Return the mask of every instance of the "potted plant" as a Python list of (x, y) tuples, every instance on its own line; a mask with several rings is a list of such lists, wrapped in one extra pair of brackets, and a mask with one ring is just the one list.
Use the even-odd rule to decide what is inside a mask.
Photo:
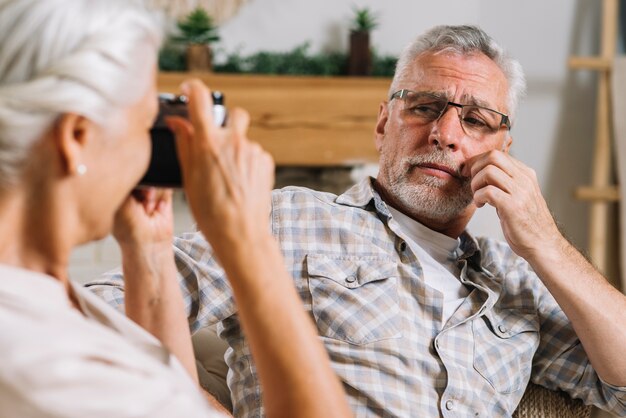
[(378, 17), (367, 7), (359, 8), (353, 7), (354, 15), (350, 35), (350, 49), (348, 67), (348, 75), (364, 76), (371, 75), (372, 71), (372, 56), (370, 48), (370, 32), (378, 26)]
[(176, 41), (186, 44), (186, 66), (188, 71), (211, 71), (212, 67), (212, 55), (210, 47), (210, 43), (218, 41), (220, 39), (217, 33), (217, 28), (209, 14), (203, 8), (199, 7), (194, 10), (184, 19), (178, 22), (177, 26), (181, 34), (172, 38)]

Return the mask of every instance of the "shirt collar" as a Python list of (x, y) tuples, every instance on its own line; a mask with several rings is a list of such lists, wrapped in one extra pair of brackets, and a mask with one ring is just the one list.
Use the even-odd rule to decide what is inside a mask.
[(348, 206), (363, 208), (367, 207), (372, 200), (382, 200), (374, 188), (373, 184), (375, 180), (373, 177), (368, 177), (363, 179), (354, 185), (336, 199), (336, 203)]
[(52, 310), (63, 309), (69, 309), (71, 305), (65, 289), (60, 281), (53, 277), (45, 274), (17, 267), (6, 265), (0, 265), (0, 275), (2, 279), (0, 282), (0, 294), (10, 295), (14, 303), (31, 304)]
[(391, 218), (391, 214), (386, 204), (380, 195), (376, 190), (374, 186), (375, 178), (371, 177), (367, 177), (350, 188), (336, 199), (336, 203), (349, 206), (365, 209), (369, 206), (372, 206), (384, 222)]
[[(386, 221), (391, 217), (390, 211), (380, 195), (376, 190), (374, 186), (375, 178), (371, 177), (367, 177), (350, 188), (336, 199), (336, 203), (349, 206), (365, 209), (373, 203), (373, 206), (382, 219)], [(460, 236), (460, 250), (463, 252), (459, 259), (466, 260), (477, 269), (481, 270), (481, 254), (480, 247), (477, 240), (466, 230)]]
[(476, 238), (470, 234), (466, 229), (459, 238), (460, 240), (460, 247), (462, 254), (459, 259), (466, 260), (471, 264), (477, 269), (481, 269), (482, 261), (481, 250), (478, 242)]

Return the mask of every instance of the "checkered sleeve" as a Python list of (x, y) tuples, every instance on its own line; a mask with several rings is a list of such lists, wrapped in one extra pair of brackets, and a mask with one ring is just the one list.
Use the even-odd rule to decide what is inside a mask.
[[(236, 311), (232, 291), (225, 274), (214, 258), (212, 250), (200, 232), (184, 234), (174, 239), (174, 254), (178, 277), (191, 330), (194, 332), (204, 326), (216, 323), (233, 315)], [(124, 288), (123, 275), (120, 267), (104, 274), (98, 279), (88, 283), (86, 287), (120, 312), (124, 312)]]
[(124, 314), (124, 288), (123, 275), (121, 267), (119, 267), (105, 273), (101, 277), (86, 284), (85, 287), (98, 296), (111, 306), (120, 312)]
[(538, 310), (540, 325), (541, 339), (533, 361), (533, 382), (553, 390), (562, 390), (568, 393), (571, 397), (581, 399), (587, 404), (592, 404), (620, 416), (626, 416), (626, 387), (617, 387), (602, 381), (593, 368), (570, 322), (553, 297), (537, 279)]

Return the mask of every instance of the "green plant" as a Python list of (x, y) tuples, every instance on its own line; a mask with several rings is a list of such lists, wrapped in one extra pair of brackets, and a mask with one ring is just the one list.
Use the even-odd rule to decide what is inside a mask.
[(243, 56), (238, 52), (227, 55), (225, 62), (214, 64), (214, 72), (227, 72), (261, 74), (304, 75), (346, 75), (347, 55), (340, 53), (326, 53), (312, 54), (308, 52), (310, 44), (306, 42), (287, 52), (273, 52), (263, 51), (247, 56)]
[(159, 69), (163, 71), (174, 71), (181, 72), (186, 70), (185, 57), (185, 48), (180, 44), (169, 41), (164, 43), (159, 52), (158, 61)]
[(194, 10), (182, 20), (178, 22), (177, 26), (181, 33), (180, 35), (172, 37), (172, 40), (188, 44), (206, 44), (218, 41), (220, 38), (217, 33), (217, 27), (214, 23), (212, 17), (203, 8), (199, 7)]
[(354, 16), (352, 22), (352, 26), (351, 28), (352, 32), (369, 32), (378, 27), (378, 16), (367, 7), (360, 8), (356, 7), (353, 7)]
[(394, 74), (397, 61), (398, 57), (386, 55), (388, 56), (379, 55), (376, 51), (372, 51), (372, 76), (377, 77), (392, 77)]
[[(308, 42), (297, 46), (292, 50), (284, 52), (276, 52), (262, 51), (246, 56), (242, 55), (239, 50), (225, 55), (225, 59), (214, 62), (213, 71), (217, 73), (295, 75), (342, 76), (347, 76), (347, 69), (348, 57), (346, 53), (340, 52), (334, 52), (311, 54), (309, 50), (310, 45)], [(172, 43), (166, 43), (161, 50), (159, 60), (159, 66), (162, 71), (185, 71), (184, 49), (180, 44)], [(389, 77), (393, 76), (397, 58), (393, 56), (380, 56), (373, 50), (372, 59), (372, 76)]]

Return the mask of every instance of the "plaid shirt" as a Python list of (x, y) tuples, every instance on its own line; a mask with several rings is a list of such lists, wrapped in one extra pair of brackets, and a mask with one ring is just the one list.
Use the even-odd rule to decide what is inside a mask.
[[(516, 408), (529, 380), (548, 388), (565, 390), (574, 398), (626, 415), (626, 389), (609, 385), (599, 379), (564, 313), (526, 262), (514, 254), (506, 244), (488, 239), (475, 239), (465, 232), (461, 237), (460, 279), (471, 291), (447, 323), (442, 323), (443, 294), (425, 284), (421, 264), (405, 242), (404, 234), (369, 180), (364, 180), (340, 196), (292, 187), (274, 191), (271, 218), (272, 232), (279, 242), (289, 272), (330, 356), (334, 370), (342, 380), (355, 416), (416, 417), (452, 416), (493, 417), (510, 416)], [(200, 233), (191, 233), (175, 239), (175, 255), (192, 329), (220, 321), (220, 335), (231, 345), (225, 357), (230, 368), (229, 381), (236, 416), (263, 417), (262, 391), (249, 348), (242, 334), (231, 289), (209, 246)], [(123, 307), (123, 291), (120, 273), (113, 273), (90, 285), (92, 289), (114, 306)]]

